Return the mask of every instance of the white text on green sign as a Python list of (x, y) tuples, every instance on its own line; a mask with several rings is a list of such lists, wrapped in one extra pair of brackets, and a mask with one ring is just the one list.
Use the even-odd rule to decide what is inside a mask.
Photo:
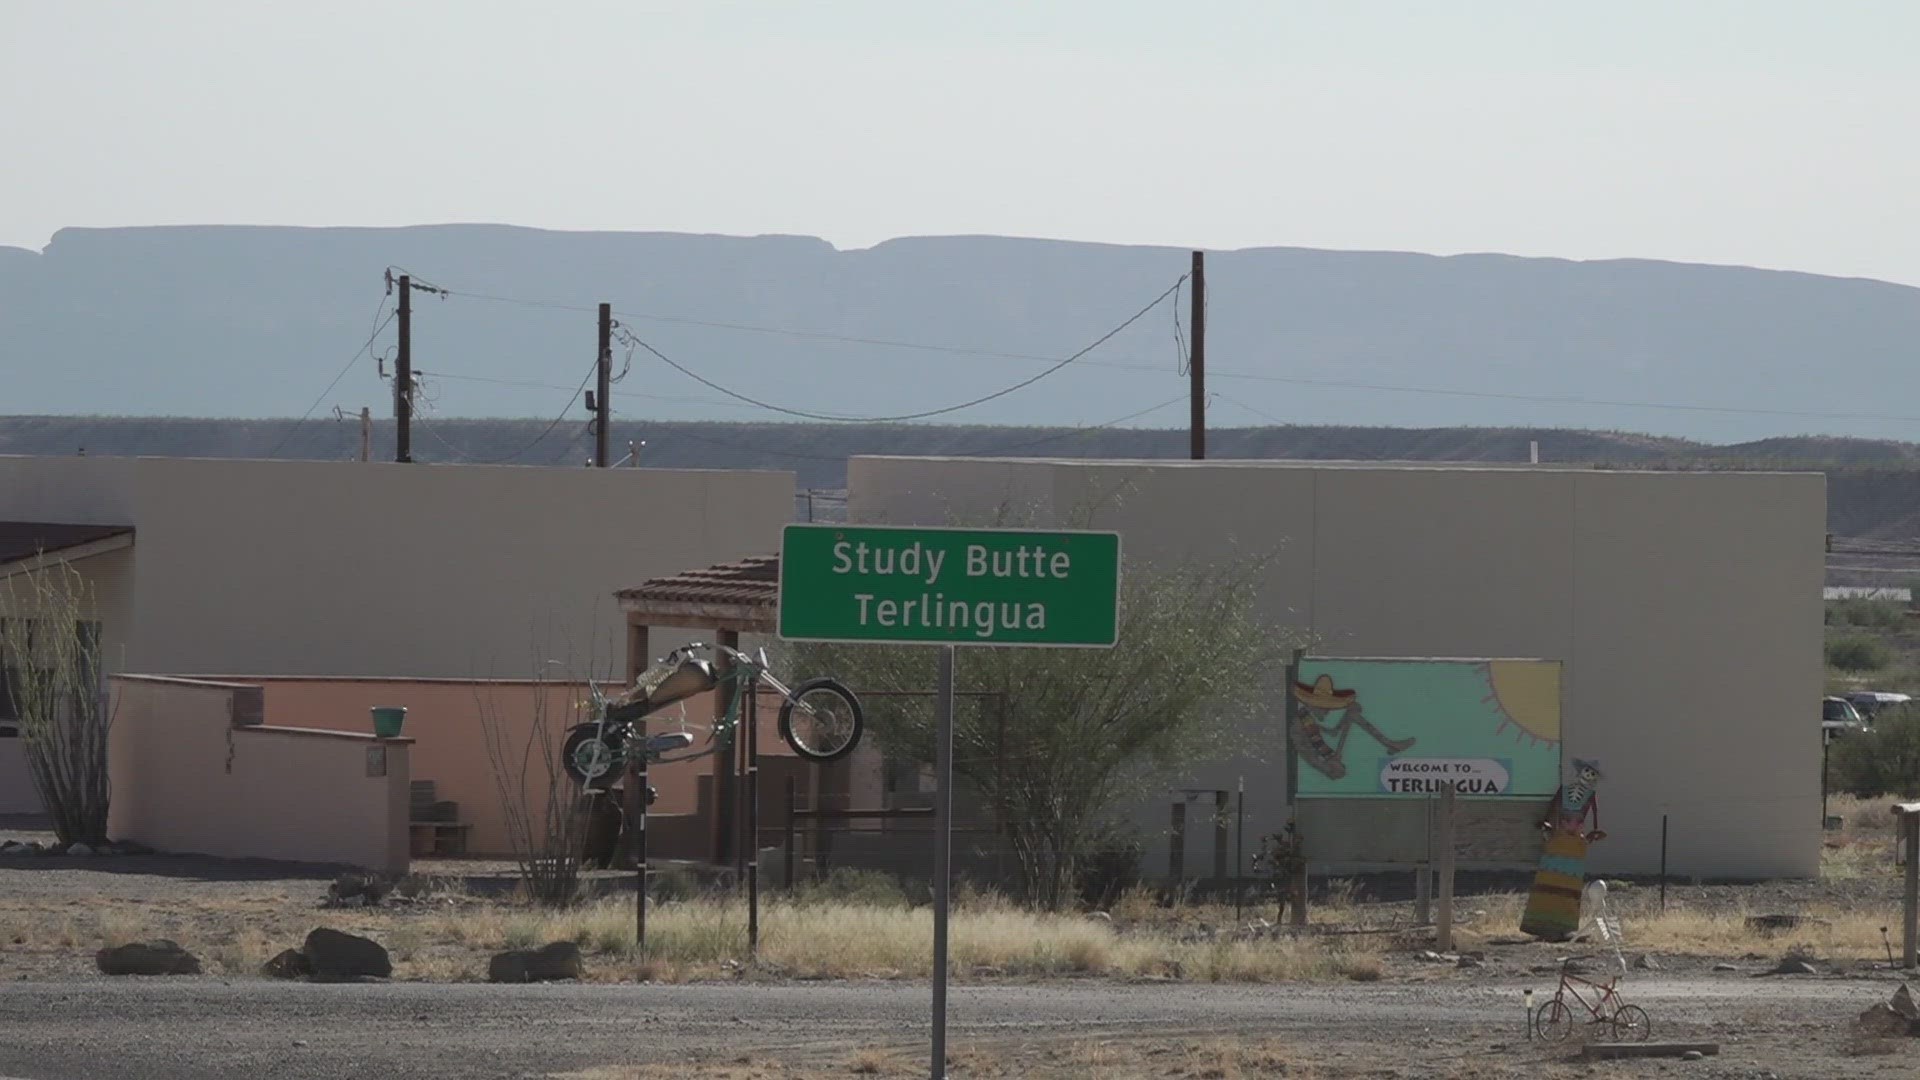
[(1118, 536), (1112, 533), (1005, 530), (927, 529), (795, 525), (787, 528), (782, 553), (780, 628), (782, 637), (804, 640), (935, 642), (996, 645), (1112, 645), (1117, 629)]

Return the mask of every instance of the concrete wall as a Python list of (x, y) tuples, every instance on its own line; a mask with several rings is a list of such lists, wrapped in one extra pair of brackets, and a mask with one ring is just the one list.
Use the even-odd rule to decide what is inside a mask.
[[(406, 873), (408, 862), (409, 745), (406, 740), (379, 740), (372, 736), (244, 722), (246, 715), (258, 715), (246, 699), (258, 690), (241, 684), (122, 676), (112, 680), (118, 708), (109, 742), (109, 769), (113, 787), (108, 832), (116, 839), (135, 840), (163, 851), (354, 865), (396, 875)], [(378, 772), (372, 756), (384, 755), (383, 775)]]
[[(469, 855), (513, 856), (515, 848), (507, 823), (502, 791), (487, 745), (486, 725), (497, 719), (506, 769), (517, 798), (541, 820), (566, 729), (589, 718), (577, 705), (588, 697), (584, 685), (534, 682), (382, 679), (244, 679), (263, 688), (266, 714), (275, 724), (369, 734), (371, 706), (406, 706), (405, 734), (411, 741), (412, 778), (434, 781), (437, 799), (458, 802), (460, 820), (473, 825), (468, 837)], [(711, 757), (649, 769), (649, 783), (659, 792), (652, 814), (693, 814), (697, 808), (698, 777), (711, 772), (718, 759)], [(762, 695), (760, 714), (762, 758), (795, 760), (777, 733), (778, 696)], [(713, 717), (711, 695), (700, 695), (683, 703), (696, 748), (703, 746)], [(542, 696), (553, 758), (547, 758), (534, 734)], [(655, 733), (679, 728), (680, 705), (649, 721)], [(770, 814), (785, 789), (771, 783), (763, 793), (763, 812)]]
[(100, 598), (106, 659), (110, 670), (151, 673), (514, 677), (547, 659), (567, 660), (575, 669), (617, 670), (624, 646), (624, 624), (611, 593), (648, 578), (778, 549), (780, 527), (792, 518), (792, 475), (780, 472), (608, 469), (98, 457), (0, 457), (0, 520), (133, 525), (135, 546), (81, 562)]
[[(1566, 755), (1599, 758), (1607, 771), (1600, 804), (1610, 839), (1594, 847), (1593, 866), (1602, 872), (1643, 872), (1657, 867), (1660, 813), (1672, 814), (1671, 866), (1681, 874), (1812, 875), (1820, 848), (1818, 700), (1822, 687), (1821, 624), (1825, 489), (1819, 474), (1645, 473), (1543, 468), (1437, 467), (1264, 462), (1074, 462), (858, 458), (850, 463), (850, 518), (868, 523), (925, 524), (976, 521), (1001, 503), (1028, 505), (1057, 519), (1088, 509), (1093, 526), (1120, 529), (1129, 563), (1160, 563), (1240, 552), (1271, 556), (1261, 613), (1275, 624), (1310, 632), (1317, 656), (1533, 656), (1565, 663)], [(1249, 841), (1285, 820), (1278, 671), (1266, 695), (1271, 714), (1255, 726), (1272, 740), (1268, 759), (1221, 762), (1175, 780), (1168, 787), (1232, 788), (1246, 776)], [(1168, 817), (1167, 799), (1155, 799), (1131, 815), (1150, 836), (1160, 837)], [(1162, 843), (1148, 853), (1149, 869), (1167, 865)]]
[(9, 817), (41, 814), (43, 809), (27, 764), (24, 739), (17, 737), (0, 738), (0, 817)]

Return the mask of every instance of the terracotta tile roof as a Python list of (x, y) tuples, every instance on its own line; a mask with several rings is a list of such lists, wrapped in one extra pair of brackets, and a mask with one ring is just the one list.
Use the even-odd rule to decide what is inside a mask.
[(777, 602), (779, 556), (766, 555), (648, 580), (637, 587), (620, 590), (616, 595), (620, 600), (674, 604), (717, 604), (773, 607)]
[(134, 532), (130, 526), (108, 525), (80, 525), (39, 522), (0, 521), (0, 563), (31, 558), (43, 552), (50, 553)]

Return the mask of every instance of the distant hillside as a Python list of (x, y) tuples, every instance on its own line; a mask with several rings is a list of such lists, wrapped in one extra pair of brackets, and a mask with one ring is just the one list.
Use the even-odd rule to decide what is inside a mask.
[[(610, 301), (631, 333), (713, 383), (770, 404), (839, 416), (901, 416), (976, 398), (1038, 373), (1119, 325), (1188, 270), (1185, 250), (981, 237), (908, 238), (847, 252), (814, 238), (558, 232), (480, 225), (379, 229), (205, 227), (61, 230), (43, 254), (0, 247), (0, 370), (6, 371), (6, 408), (17, 413), (272, 416), (370, 405), (384, 414), (389, 392), (370, 356), (347, 362), (372, 329), (389, 263), (456, 290), (519, 301), (417, 297), (414, 352), (432, 417), (558, 415), (593, 360), (593, 304)], [(1920, 375), (1909, 354), (1920, 333), (1920, 290), (1885, 283), (1729, 267), (1271, 248), (1209, 254), (1209, 380), (1215, 424), (1542, 427), (1641, 430), (1725, 443), (1797, 434), (1914, 438)], [(1188, 313), (1169, 299), (1082, 360), (1027, 388), (940, 419), (986, 424), (1175, 424), (1184, 383), (1178, 369)], [(701, 384), (639, 348), (614, 396), (618, 416), (655, 421), (779, 419)], [(1817, 414), (1892, 414), (1872, 423)], [(371, 351), (389, 350), (389, 326)]]
[[(616, 458), (625, 456), (630, 441), (643, 441), (642, 462), (665, 467), (736, 468), (770, 467), (795, 471), (802, 487), (840, 487), (844, 482), (847, 456), (866, 453), (937, 455), (1186, 458), (1190, 447), (1186, 430), (1121, 428), (1094, 429), (918, 425), (626, 423), (612, 425)], [(1777, 462), (1788, 466), (1864, 457), (1896, 465), (1916, 448), (1902, 444), (1867, 444), (1836, 440), (1772, 441), (1760, 452), (1629, 433), (1543, 430), (1264, 427), (1210, 430), (1209, 456), (1252, 459), (1526, 461), (1536, 439), (1544, 461), (1637, 464)], [(328, 415), (304, 421), (117, 417), (0, 417), (0, 453), (133, 455), (345, 459), (360, 455), (358, 414)], [(560, 465), (585, 463), (593, 442), (584, 420), (434, 419), (416, 422), (413, 443), (415, 461)], [(393, 422), (377, 417), (373, 422), (372, 457), (385, 460), (394, 456)]]
[[(1210, 431), (1209, 456), (1226, 459), (1385, 460), (1525, 462), (1531, 441), (1539, 441), (1543, 461), (1637, 468), (1809, 469), (1826, 472), (1829, 483), (1829, 529), (1843, 537), (1920, 540), (1920, 444), (1822, 438), (1782, 439), (1722, 446), (1622, 432), (1537, 430), (1268, 427)], [(614, 424), (615, 456), (624, 458), (630, 440), (639, 441), (642, 464), (661, 467), (785, 469), (795, 472), (799, 488), (831, 491), (844, 488), (848, 455), (867, 453), (1184, 459), (1189, 449), (1185, 430), (1103, 429), (1099, 430), (911, 425), (625, 423)], [(359, 417), (328, 415), (306, 421), (99, 417), (0, 417), (0, 454), (73, 454), (325, 459), (352, 459), (359, 455)], [(416, 426), (415, 455), (417, 462), (490, 462), (529, 465), (584, 465), (593, 440), (580, 421), (433, 419)], [(383, 418), (374, 422), (372, 455), (381, 461), (393, 458), (393, 424)]]

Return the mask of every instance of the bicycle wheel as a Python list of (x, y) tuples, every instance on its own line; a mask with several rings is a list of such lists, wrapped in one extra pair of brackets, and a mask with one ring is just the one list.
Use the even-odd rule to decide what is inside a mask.
[(1651, 1031), (1650, 1017), (1643, 1009), (1632, 1005), (1623, 1005), (1612, 1016), (1612, 1025), (1615, 1040), (1623, 1042), (1643, 1042), (1649, 1039)]
[(1574, 1024), (1573, 1011), (1559, 998), (1555, 997), (1540, 1006), (1535, 1015), (1535, 1030), (1538, 1037), (1546, 1041), (1563, 1041), (1571, 1035)]
[(563, 768), (572, 779), (581, 784), (589, 784), (602, 779), (617, 771), (624, 763), (624, 747), (622, 738), (612, 729), (602, 729), (598, 723), (584, 723), (571, 728), (563, 745), (562, 760)]
[(799, 756), (817, 763), (832, 762), (848, 754), (857, 746), (864, 727), (863, 713), (853, 692), (837, 681), (829, 678), (820, 678), (804, 682), (795, 687), (790, 698), (782, 703), (778, 720), (779, 734)]

